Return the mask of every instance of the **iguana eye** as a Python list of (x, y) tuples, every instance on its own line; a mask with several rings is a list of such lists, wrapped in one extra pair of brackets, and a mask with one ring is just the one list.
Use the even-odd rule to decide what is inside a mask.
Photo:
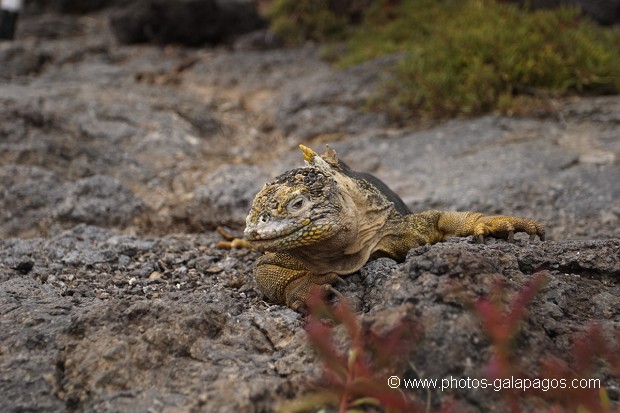
[(287, 204), (287, 210), (290, 212), (295, 212), (301, 210), (306, 203), (307, 199), (305, 196), (300, 196), (296, 198), (295, 198)]

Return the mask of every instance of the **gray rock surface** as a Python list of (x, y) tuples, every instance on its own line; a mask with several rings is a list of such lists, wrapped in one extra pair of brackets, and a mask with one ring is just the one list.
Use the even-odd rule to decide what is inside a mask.
[(132, 218), (139, 214), (144, 208), (142, 201), (132, 192), (119, 182), (107, 176), (95, 175), (77, 181), (64, 191), (65, 197), (59, 204), (53, 215), (59, 222), (82, 223), (104, 226), (125, 226), (130, 223)]
[[(223, 251), (210, 247), (218, 238), (213, 234), (148, 238), (120, 235), (105, 229), (82, 225), (53, 237), (26, 240), (12, 239), (0, 242), (0, 302), (3, 351), (0, 356), (3, 411), (24, 410), (142, 411), (181, 407), (220, 412), (270, 412), (276, 400), (293, 396), (307, 383), (318, 378), (318, 365), (302, 326), (302, 316), (286, 308), (265, 304), (248, 270), (258, 253), (243, 250)], [(475, 299), (489, 294), (494, 281), (502, 280), (513, 293), (543, 267), (549, 281), (532, 306), (517, 352), (536, 375), (539, 358), (546, 352), (559, 355), (568, 351), (573, 334), (589, 321), (598, 320), (616, 328), (620, 314), (620, 264), (618, 240), (545, 242), (531, 245), (527, 242), (475, 244), (463, 240), (413, 249), (403, 264), (384, 258), (369, 263), (341, 289), (368, 324), (409, 313), (424, 330), (410, 361), (426, 377), (464, 376), (481, 377), (480, 367), (489, 359), (488, 342), (468, 308)], [(482, 412), (501, 408), (501, 402), (493, 395), (459, 391), (454, 393), (462, 403), (477, 405)], [(617, 378), (602, 375), (605, 385), (614, 390), (620, 385)], [(435, 401), (444, 400), (446, 394), (432, 393)], [(415, 307), (415, 316), (402, 308)]]
[(145, 207), (141, 199), (122, 184), (108, 176), (97, 175), (80, 179), (74, 182), (63, 182), (59, 176), (45, 169), (34, 166), (8, 165), (0, 169), (0, 177), (4, 183), (0, 200), (0, 207), (2, 211), (0, 229), (7, 234), (30, 233), (52, 231), (82, 223), (106, 226), (126, 226), (131, 223), (132, 219), (144, 211)]
[(244, 222), (255, 195), (269, 178), (262, 168), (256, 166), (236, 165), (224, 165), (206, 178), (206, 184), (195, 189), (193, 202), (189, 205), (188, 210), (182, 212), (182, 216), (187, 216), (192, 227), (210, 229), (221, 225), (236, 226)]
[[(385, 116), (362, 110), (389, 59), (338, 72), (319, 59), (317, 48), (259, 50), (191, 50), (178, 47), (117, 46), (106, 24), (108, 14), (83, 16), (54, 16), (61, 29), (45, 29), (46, 15), (24, 17), (16, 43), (0, 45), (0, 68), (12, 67), (0, 75), (0, 405), (0, 411), (271, 412), (281, 401), (299, 398), (321, 381), (321, 365), (304, 329), (306, 318), (288, 309), (265, 302), (250, 272), (258, 252), (215, 249), (220, 237), (212, 228), (222, 224), (240, 230), (253, 194), (268, 179), (302, 162), (297, 146), (301, 142), (319, 150), (328, 141), (353, 168), (375, 174), (396, 190), (413, 209), (475, 209), (488, 213), (510, 213), (542, 220), (552, 241), (532, 243), (520, 236), (514, 244), (491, 240), (481, 245), (466, 239), (413, 249), (402, 264), (385, 258), (372, 261), (338, 287), (366, 326), (380, 330), (404, 319), (419, 327), (419, 338), (396, 372), (408, 377), (483, 377), (493, 349), (470, 307), (473, 301), (490, 295), (499, 282), (511, 298), (535, 274), (543, 272), (548, 281), (529, 308), (514, 345), (515, 358), (533, 375), (544, 375), (539, 363), (545, 353), (566, 358), (576, 334), (595, 321), (611, 332), (620, 330), (620, 185), (619, 148), (620, 100), (617, 96), (561, 100), (555, 118), (489, 116), (451, 121), (429, 127), (391, 125)], [(508, 410), (500, 392), (461, 389), (448, 392), (430, 391), (433, 407), (454, 398), (461, 411), (486, 412)], [(601, 364), (590, 375), (601, 379), (613, 403), (619, 403), (620, 385), (617, 375)], [(539, 399), (520, 399), (531, 410), (545, 404)], [(32, 56), (46, 56), (44, 63), (30, 64)], [(427, 393), (406, 393), (425, 401)]]
[(387, 125), (388, 117), (385, 113), (364, 111), (363, 107), (376, 91), (384, 69), (397, 60), (393, 57), (378, 60), (341, 71), (325, 70), (307, 75), (295, 82), (281, 88), (282, 97), (276, 117), (276, 125), (286, 133), (292, 135), (301, 140), (306, 140), (320, 135), (357, 134), (369, 129), (381, 128)]

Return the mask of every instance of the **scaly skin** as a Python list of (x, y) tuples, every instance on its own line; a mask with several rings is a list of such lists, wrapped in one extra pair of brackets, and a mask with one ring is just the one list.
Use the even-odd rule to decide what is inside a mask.
[(544, 241), (544, 227), (532, 220), (506, 216), (485, 216), (479, 213), (463, 212), (426, 211), (418, 214), (409, 213), (401, 200), (382, 183), (372, 176), (353, 172), (343, 163), (338, 161), (335, 152), (328, 148), (321, 157), (307, 147), (300, 145), (307, 166), (286, 172), (264, 186), (256, 196), (246, 222), (244, 240), (238, 244), (267, 252), (255, 263), (254, 271), (259, 288), (273, 302), (287, 305), (296, 310), (303, 308), (311, 289), (317, 285), (329, 290), (342, 276), (356, 272), (373, 256), (387, 256), (402, 262), (410, 249), (420, 245), (437, 243), (448, 237), (475, 236), (480, 243), (485, 236), (512, 239), (515, 232), (527, 232), (533, 240), (537, 234)]

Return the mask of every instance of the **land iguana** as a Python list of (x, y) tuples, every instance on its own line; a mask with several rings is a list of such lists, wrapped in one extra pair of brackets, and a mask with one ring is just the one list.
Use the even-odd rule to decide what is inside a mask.
[(463, 237), (472, 235), (479, 243), (487, 236), (512, 240), (515, 232), (527, 232), (532, 240), (537, 236), (544, 241), (544, 227), (536, 221), (508, 216), (486, 216), (477, 212), (429, 211), (413, 214), (401, 199), (381, 181), (372, 175), (352, 171), (329, 146), (321, 157), (309, 147), (300, 145), (307, 166), (288, 171), (266, 184), (256, 196), (246, 220), (244, 239), (232, 241), (228, 246), (243, 246), (266, 252), (255, 262), (254, 271), (259, 288), (270, 301), (288, 306), (296, 310), (303, 308), (311, 290), (315, 285), (334, 292), (332, 285), (341, 280), (340, 276), (351, 274), (357, 271), (371, 258), (386, 256), (402, 262), (410, 249), (421, 245), (437, 243), (449, 237)]

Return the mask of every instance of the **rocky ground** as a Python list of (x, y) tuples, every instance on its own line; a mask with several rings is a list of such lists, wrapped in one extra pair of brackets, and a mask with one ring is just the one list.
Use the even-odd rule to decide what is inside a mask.
[[(543, 271), (548, 279), (525, 320), (514, 351), (532, 375), (543, 375), (538, 362), (545, 353), (567, 357), (574, 335), (591, 322), (601, 323), (608, 332), (620, 330), (620, 96), (577, 98), (554, 102), (556, 110), (543, 116), (511, 118), (496, 115), (424, 125), (395, 126), (385, 114), (362, 109), (393, 57), (338, 72), (320, 59), (316, 46), (269, 49), (259, 41), (264, 32), (246, 35), (229, 47), (189, 49), (177, 46), (120, 46), (109, 31), (106, 13), (79, 16), (39, 14), (20, 20), (19, 41), (0, 43), (0, 379), (0, 411), (269, 412), (284, 400), (299, 398), (320, 378), (320, 364), (304, 332), (304, 317), (288, 309), (265, 303), (250, 274), (258, 252), (216, 249), (218, 225), (240, 230), (252, 197), (267, 179), (302, 162), (296, 147), (301, 142), (318, 150), (329, 142), (354, 169), (375, 173), (398, 193), (412, 209), (467, 209), (535, 218), (546, 224), (549, 240), (541, 243), (519, 238), (514, 245), (492, 240), (480, 246), (467, 239), (413, 249), (403, 264), (384, 258), (369, 263), (340, 288), (366, 325), (376, 329), (402, 318), (416, 321), (423, 331), (403, 372), (411, 377), (481, 377), (492, 350), (469, 306), (475, 299), (488, 295), (499, 280), (510, 293), (518, 291), (534, 273)], [(464, 410), (502, 411), (501, 393), (464, 389), (430, 394), (434, 407), (453, 396)], [(609, 368), (601, 366), (590, 375), (602, 379), (614, 404), (620, 397), (620, 381)]]

